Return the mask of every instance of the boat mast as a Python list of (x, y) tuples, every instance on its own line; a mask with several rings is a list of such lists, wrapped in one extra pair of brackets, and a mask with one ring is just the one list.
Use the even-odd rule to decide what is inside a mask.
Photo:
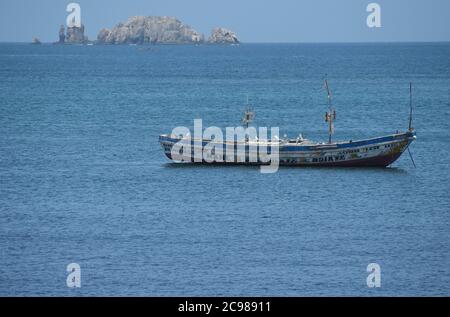
[(413, 130), (412, 123), (412, 116), (413, 112), (412, 105), (412, 83), (410, 82), (409, 92), (410, 94), (410, 107), (409, 124), (409, 131), (412, 131)]
[(250, 123), (254, 120), (255, 116), (255, 112), (251, 109), (249, 102), (249, 97), (247, 94), (247, 109), (244, 114), (244, 117), (242, 118), (242, 122), (247, 130), (248, 126), (249, 128), (249, 123)]
[(249, 97), (248, 93), (246, 97), (247, 99), (247, 109), (245, 115), (244, 121), (246, 129), (247, 128), (248, 128), (250, 122), (249, 107)]
[(334, 125), (333, 123), (336, 118), (336, 112), (332, 107), (332, 99), (331, 94), (328, 83), (327, 79), (325, 79), (325, 83), (327, 91), (328, 104), (329, 108), (329, 112), (326, 112), (325, 119), (325, 121), (329, 123), (329, 131), (328, 129), (329, 137), (329, 144), (333, 143), (332, 142), (332, 135), (334, 131)]

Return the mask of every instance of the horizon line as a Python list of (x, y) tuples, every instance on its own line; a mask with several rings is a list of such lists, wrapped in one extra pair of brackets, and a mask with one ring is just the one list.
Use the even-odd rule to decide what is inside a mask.
[[(318, 42), (308, 41), (303, 42), (297, 41), (279, 41), (281, 42), (274, 41), (260, 42), (256, 41), (242, 42), (236, 45), (255, 44), (404, 44), (402, 43), (409, 44), (427, 44), (446, 43), (450, 43), (450, 40), (432, 40), (426, 41), (404, 40), (389, 40), (385, 41), (316, 41)], [(159, 45), (178, 46), (182, 46), (208, 44), (206, 43), (186, 43), (182, 44), (162, 43), (150, 44), (152, 43), (136, 44), (131, 43), (117, 44), (106, 44), (96, 43), (96, 40), (89, 40), (88, 44), (89, 43), (102, 46), (127, 46), (131, 44), (139, 46), (152, 46)], [(0, 44), (33, 44), (32, 41), (0, 41)], [(87, 45), (84, 43), (63, 43), (62, 45)], [(56, 41), (52, 42), (42, 42), (39, 44), (60, 44)], [(212, 46), (225, 46), (232, 44), (212, 44)], [(208, 46), (211, 46), (209, 43)]]

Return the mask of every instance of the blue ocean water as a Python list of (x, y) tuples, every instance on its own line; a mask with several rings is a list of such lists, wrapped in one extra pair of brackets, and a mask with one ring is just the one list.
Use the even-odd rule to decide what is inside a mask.
[[(450, 200), (449, 196), (450, 118), (450, 43), (387, 44), (246, 44), (239, 46), (74, 46), (0, 44), (0, 295), (56, 295), (73, 296), (96, 295), (355, 295), (370, 296), (393, 295), (450, 295)], [(257, 114), (256, 123), (262, 126), (279, 126), (283, 134), (325, 141), (328, 128), (323, 120), (327, 99), (321, 83), (326, 73), (331, 85), (337, 114), (335, 138), (344, 140), (378, 136), (406, 129), (409, 109), (408, 82), (414, 82), (414, 123), (419, 139), (410, 147), (417, 165), (415, 169), (406, 153), (390, 169), (282, 168), (275, 174), (261, 174), (256, 167), (214, 167), (171, 164), (164, 156), (157, 137), (177, 126), (192, 126), (194, 118), (202, 118), (204, 126), (238, 126), (248, 94)], [(81, 288), (69, 289), (66, 285), (66, 266), (73, 261), (81, 266)], [(373, 261), (381, 266), (381, 288), (368, 288), (366, 266)]]

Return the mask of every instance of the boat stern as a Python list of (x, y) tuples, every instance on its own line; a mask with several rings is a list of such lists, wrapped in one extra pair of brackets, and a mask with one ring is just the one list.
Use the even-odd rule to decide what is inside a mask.
[(168, 159), (172, 160), (172, 157), (171, 152), (173, 145), (178, 141), (172, 137), (171, 136), (166, 134), (163, 134), (159, 136), (159, 142), (161, 146), (163, 149), (164, 153)]

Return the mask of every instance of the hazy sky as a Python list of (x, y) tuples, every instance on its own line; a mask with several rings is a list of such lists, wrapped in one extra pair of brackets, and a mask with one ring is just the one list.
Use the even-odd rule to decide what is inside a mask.
[[(81, 7), (81, 18), (90, 39), (95, 39), (98, 32), (102, 27), (111, 27), (133, 15), (160, 15), (175, 16), (198, 31), (208, 36), (213, 27), (220, 26), (232, 29), (243, 42), (343, 42), (402, 41), (450, 41), (450, 0), (220, 0), (78, 0), (72, 1), (58, 0), (0, 0), (0, 42), (29, 42), (35, 36), (46, 42), (57, 41), (59, 26), (64, 23), (68, 14), (65, 9), (69, 2), (78, 2)], [(366, 6), (374, 1), (381, 5), (382, 28), (368, 28), (366, 24), (367, 13)]]

